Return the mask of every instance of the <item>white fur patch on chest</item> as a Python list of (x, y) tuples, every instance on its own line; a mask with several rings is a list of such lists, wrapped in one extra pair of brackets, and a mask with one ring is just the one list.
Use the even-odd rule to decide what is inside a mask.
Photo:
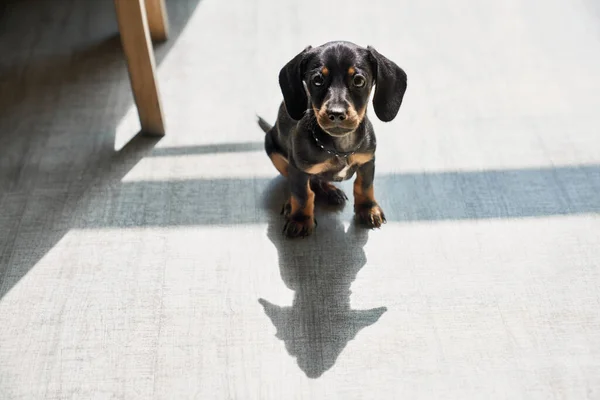
[(349, 168), (350, 170), (350, 165), (345, 165), (343, 169), (339, 171), (336, 175), (337, 177), (342, 179), (346, 178), (346, 177), (348, 173)]

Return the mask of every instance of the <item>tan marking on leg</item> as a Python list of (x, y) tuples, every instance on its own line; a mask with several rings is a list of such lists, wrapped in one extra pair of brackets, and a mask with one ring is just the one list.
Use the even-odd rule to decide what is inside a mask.
[(299, 211), (302, 207), (300, 203), (296, 198), (296, 197), (292, 195), (290, 201), (291, 210), (291, 214), (293, 214)]
[(373, 185), (367, 188), (362, 187), (363, 181), (360, 174), (355, 181), (354, 186), (354, 195), (355, 199), (354, 208), (356, 217), (359, 222), (370, 228), (379, 228), (387, 221), (383, 211), (374, 198), (374, 194)]
[(288, 160), (280, 154), (278, 153), (273, 153), (269, 156), (272, 162), (275, 167), (280, 173), (282, 175), (285, 177), (289, 176), (288, 175)]
[(316, 225), (316, 221), (314, 215), (314, 210), (315, 194), (310, 187), (310, 180), (307, 180), (306, 187), (306, 195), (304, 205), (293, 195), (291, 197), (289, 203), (289, 213), (286, 213), (286, 222), (283, 229), (285, 235), (290, 238), (303, 237), (311, 235)]
[(307, 174), (317, 175), (327, 171), (332, 168), (331, 160), (327, 160), (327, 161), (317, 164), (315, 164), (304, 170), (304, 172), (309, 173)]
[(364, 164), (372, 160), (374, 156), (373, 153), (355, 153), (349, 157), (349, 164), (353, 165), (357, 165), (359, 166)]
[(315, 195), (314, 191), (310, 187), (310, 181), (308, 181), (306, 189), (307, 191), (307, 197), (306, 202), (303, 206), (293, 194), (290, 199), (291, 211), (291, 215), (293, 215), (298, 212), (299, 212), (312, 218), (314, 215), (314, 205)]
[(377, 203), (375, 199), (374, 192), (373, 183), (368, 187), (364, 187), (364, 180), (361, 174), (359, 173), (354, 183), (354, 209), (357, 220), (362, 224), (370, 228), (379, 228), (386, 222), (386, 218), (382, 209)]
[(355, 204), (363, 204), (371, 202), (376, 203), (374, 196), (374, 190), (373, 185), (367, 188), (363, 188), (363, 182), (362, 178), (360, 174), (358, 174), (354, 182), (353, 190), (354, 194)]

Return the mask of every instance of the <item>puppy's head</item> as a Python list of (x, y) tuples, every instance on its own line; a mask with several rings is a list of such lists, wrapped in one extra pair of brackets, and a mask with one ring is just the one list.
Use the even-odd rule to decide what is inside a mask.
[(279, 75), (279, 81), (288, 113), (294, 120), (300, 120), (308, 109), (314, 110), (317, 121), (323, 130), (333, 136), (344, 136), (356, 129), (364, 118), (371, 90), (375, 86), (373, 101), (374, 110), (379, 119), (386, 122), (393, 120), (399, 111), (407, 85), (407, 76), (401, 68), (371, 47), (364, 48), (348, 42), (331, 42), (316, 48), (308, 47), (296, 56), (283, 67)]

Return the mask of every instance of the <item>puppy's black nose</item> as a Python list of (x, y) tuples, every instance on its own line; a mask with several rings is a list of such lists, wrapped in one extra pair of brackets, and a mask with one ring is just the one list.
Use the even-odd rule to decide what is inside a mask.
[(327, 110), (327, 114), (330, 121), (335, 122), (339, 122), (344, 121), (347, 117), (346, 110), (342, 108), (331, 108)]

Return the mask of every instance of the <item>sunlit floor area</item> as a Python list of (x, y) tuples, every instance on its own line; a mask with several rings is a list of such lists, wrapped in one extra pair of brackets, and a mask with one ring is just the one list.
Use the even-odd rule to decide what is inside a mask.
[[(0, 6), (0, 399), (583, 399), (600, 399), (600, 7), (592, 0), (389, 1), (167, 0), (171, 31), (169, 42), (156, 45), (156, 64), (167, 127), (165, 138), (138, 136), (139, 127), (111, 0), (7, 1)], [(373, 232), (354, 225), (351, 202), (339, 213), (317, 206), (318, 227), (311, 238), (290, 241), (281, 234), (284, 222), (280, 212), (287, 188), (263, 150), (264, 134), (255, 122), (258, 114), (273, 124), (282, 97), (278, 82), (279, 69), (305, 47), (341, 39), (371, 46), (400, 65), (408, 73), (408, 89), (397, 119), (383, 124), (368, 108), (378, 139), (375, 192), (389, 222)], [(340, 185), (351, 198), (352, 180)]]

